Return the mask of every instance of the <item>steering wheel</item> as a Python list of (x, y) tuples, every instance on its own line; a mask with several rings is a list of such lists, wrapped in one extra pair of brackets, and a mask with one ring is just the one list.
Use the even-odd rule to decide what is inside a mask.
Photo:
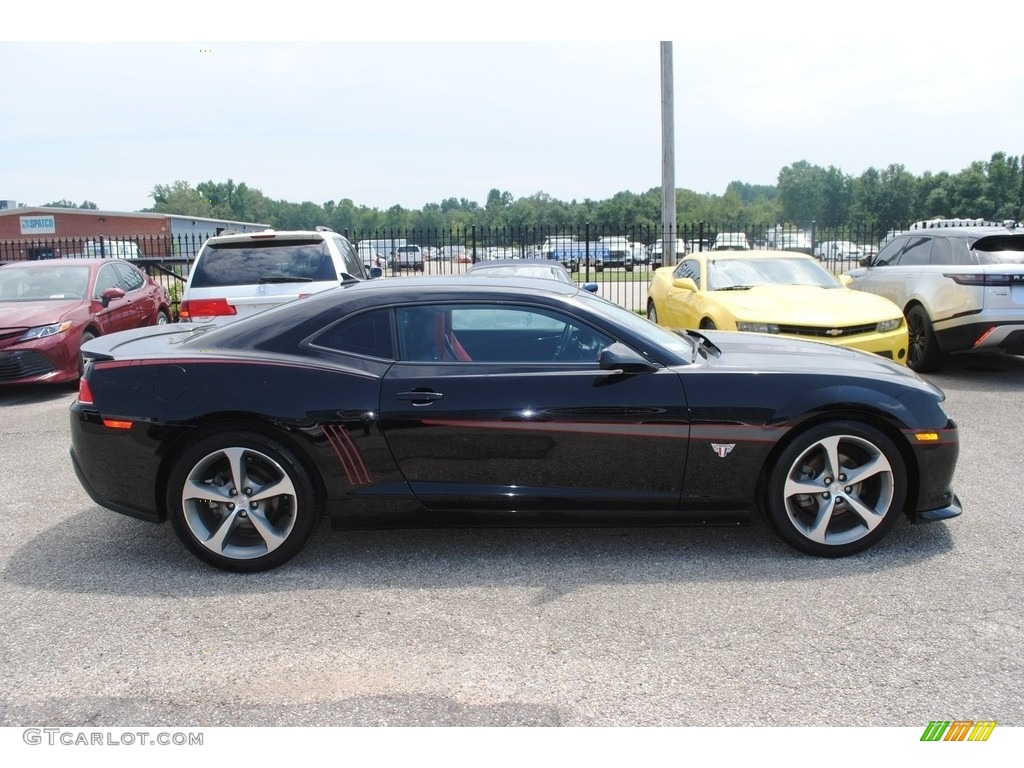
[(563, 331), (557, 343), (553, 358), (555, 361), (560, 360), (563, 354), (567, 351), (576, 329), (571, 323), (566, 323)]

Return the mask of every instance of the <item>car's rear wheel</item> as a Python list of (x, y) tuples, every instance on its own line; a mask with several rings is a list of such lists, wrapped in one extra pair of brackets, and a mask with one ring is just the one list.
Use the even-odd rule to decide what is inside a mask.
[(717, 326), (713, 320), (709, 319), (704, 319), (701, 323), (700, 329), (705, 330), (717, 330)]
[(169, 313), (165, 310), (162, 309), (158, 311), (156, 321), (157, 325), (162, 325), (170, 323), (171, 319)]
[(179, 457), (170, 474), (166, 500), (169, 517), (176, 536), (199, 558), (221, 569), (243, 572), (263, 571), (281, 565), (297, 553), (311, 534), (317, 521), (315, 492), (308, 472), (293, 452), (274, 439), (261, 433), (241, 431), (213, 435), (198, 442)]
[(648, 303), (647, 312), (647, 317), (651, 322), (658, 323), (658, 317), (656, 307), (654, 302), (651, 299)]
[(866, 424), (844, 420), (819, 425), (799, 435), (786, 446), (776, 461), (768, 482), (766, 512), (771, 523), (781, 538), (797, 549), (816, 556), (837, 557), (854, 554), (875, 545), (891, 529), (903, 508), (906, 492), (906, 466), (894, 442), (878, 429)]
[(908, 365), (912, 370), (919, 372), (930, 372), (938, 370), (942, 363), (942, 354), (937, 341), (931, 321), (926, 310), (920, 305), (914, 305), (907, 313), (907, 319), (909, 340)]

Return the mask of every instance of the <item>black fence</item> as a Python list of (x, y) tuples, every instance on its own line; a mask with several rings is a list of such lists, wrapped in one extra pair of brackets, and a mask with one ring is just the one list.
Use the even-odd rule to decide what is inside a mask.
[[(599, 282), (602, 296), (642, 312), (652, 270), (680, 260), (688, 253), (725, 248), (768, 248), (801, 252), (818, 257), (825, 266), (838, 274), (857, 265), (862, 259), (876, 252), (886, 233), (868, 229), (783, 225), (719, 224), (695, 222), (674, 229), (648, 225), (594, 226), (495, 227), (477, 226), (340, 232), (354, 243), (366, 266), (381, 266), (387, 276), (411, 271), (392, 257), (401, 246), (419, 245), (423, 258), (423, 269), (413, 274), (459, 274), (476, 261), (507, 258), (554, 258), (563, 262), (581, 282)], [(169, 287), (173, 298), (179, 296), (191, 264), (205, 239), (191, 235), (142, 235), (131, 237), (47, 238), (0, 240), (0, 262), (62, 258), (128, 258)]]

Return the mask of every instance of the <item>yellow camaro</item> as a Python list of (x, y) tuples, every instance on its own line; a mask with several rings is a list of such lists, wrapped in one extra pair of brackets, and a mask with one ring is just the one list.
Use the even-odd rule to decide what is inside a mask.
[(677, 329), (713, 329), (768, 333), (834, 344), (876, 353), (905, 365), (908, 345), (908, 333), (901, 309), (886, 298), (848, 288), (846, 283), (808, 255), (781, 251), (709, 251), (681, 255), (678, 265), (657, 268), (648, 289), (647, 318), (661, 325)]

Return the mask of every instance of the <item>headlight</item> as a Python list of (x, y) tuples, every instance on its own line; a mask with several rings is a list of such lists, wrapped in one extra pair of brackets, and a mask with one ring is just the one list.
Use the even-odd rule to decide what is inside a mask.
[(737, 322), (737, 331), (777, 334), (779, 333), (779, 327), (777, 324)]
[(886, 333), (897, 329), (901, 327), (903, 320), (902, 318), (894, 318), (896, 319), (887, 320), (879, 322), (876, 327), (876, 331), (879, 333)]
[(59, 334), (64, 333), (71, 329), (73, 324), (70, 320), (64, 322), (30, 328), (18, 339), (19, 342), (42, 338)]

